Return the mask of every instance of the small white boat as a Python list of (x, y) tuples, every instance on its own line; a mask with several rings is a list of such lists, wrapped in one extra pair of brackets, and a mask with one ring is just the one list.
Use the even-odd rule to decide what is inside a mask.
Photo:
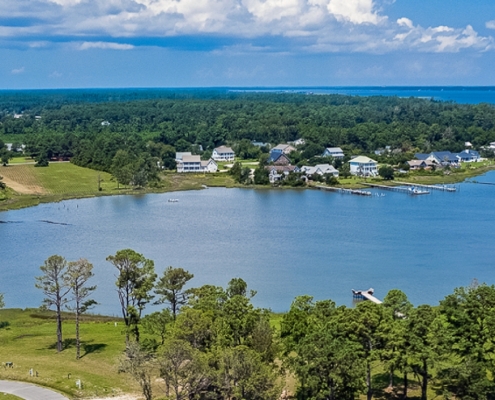
[(173, 202), (171, 203), (179, 202), (179, 200), (177, 199), (168, 199), (168, 202)]

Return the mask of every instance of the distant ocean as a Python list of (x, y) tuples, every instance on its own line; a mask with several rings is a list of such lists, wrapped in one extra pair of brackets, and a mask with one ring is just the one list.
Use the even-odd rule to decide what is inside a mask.
[(232, 91), (253, 92), (301, 93), (304, 94), (340, 94), (356, 96), (395, 96), (405, 98), (413, 97), (431, 99), (439, 101), (451, 101), (462, 104), (495, 103), (495, 87), (491, 86), (481, 87), (438, 86), (389, 86), (378, 87), (372, 86), (366, 87), (362, 86), (358, 87), (344, 87), (336, 86), (334, 87), (287, 87), (265, 88), (260, 87), (256, 88), (231, 88)]
[(336, 86), (330, 87), (322, 86), (320, 87), (220, 87), (176, 88), (138, 88), (72, 89), (28, 90), (0, 90), (0, 100), (8, 101), (9, 105), (21, 104), (25, 106), (27, 101), (38, 100), (42, 98), (51, 99), (56, 103), (62, 100), (70, 102), (95, 102), (140, 100), (164, 98), (168, 99), (201, 98), (220, 98), (229, 93), (294, 93), (319, 95), (324, 94), (339, 94), (357, 96), (395, 96), (403, 98), (412, 97), (455, 102), (461, 104), (495, 103), (495, 86), (477, 87), (445, 86), (364, 86), (354, 87)]

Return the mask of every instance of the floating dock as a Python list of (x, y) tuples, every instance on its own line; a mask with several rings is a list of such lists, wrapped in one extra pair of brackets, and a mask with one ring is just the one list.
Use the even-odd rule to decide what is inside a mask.
[(365, 196), (372, 196), (372, 193), (368, 191), (349, 189), (340, 188), (317, 185), (316, 188), (320, 190), (332, 191), (337, 192), (343, 194), (347, 194)]
[(382, 301), (372, 295), (375, 293), (373, 288), (371, 288), (365, 291), (363, 290), (356, 290), (352, 289), (353, 297), (357, 299), (360, 299), (372, 301), (374, 303), (378, 304), (382, 304)]
[(361, 183), (361, 184), (374, 188), (402, 193), (412, 195), (423, 195), (430, 194), (430, 191), (426, 190), (421, 190), (416, 188), (411, 187), (407, 188), (405, 187), (391, 186), (380, 185), (367, 183)]
[(420, 187), (435, 190), (451, 192), (456, 192), (457, 188), (450, 186), (444, 185), (438, 186), (440, 185), (433, 185), (417, 184), (402, 182), (397, 181), (395, 182), (404, 185), (414, 187)]

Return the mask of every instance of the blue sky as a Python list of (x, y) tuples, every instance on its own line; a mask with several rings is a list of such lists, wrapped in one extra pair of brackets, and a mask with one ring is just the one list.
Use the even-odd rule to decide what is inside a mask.
[(211, 86), (333, 86), (362, 85), (495, 85), (495, 0), (200, 0), (0, 0), (0, 89), (104, 87), (188, 87)]

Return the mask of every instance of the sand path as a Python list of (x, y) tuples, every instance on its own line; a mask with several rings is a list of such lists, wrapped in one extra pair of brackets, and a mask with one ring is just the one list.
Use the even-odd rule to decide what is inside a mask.
[(9, 178), (4, 175), (2, 175), (3, 177), (2, 181), (10, 188), (17, 192), (21, 194), (44, 194), (45, 190), (40, 186), (34, 185), (24, 185), (13, 180)]

